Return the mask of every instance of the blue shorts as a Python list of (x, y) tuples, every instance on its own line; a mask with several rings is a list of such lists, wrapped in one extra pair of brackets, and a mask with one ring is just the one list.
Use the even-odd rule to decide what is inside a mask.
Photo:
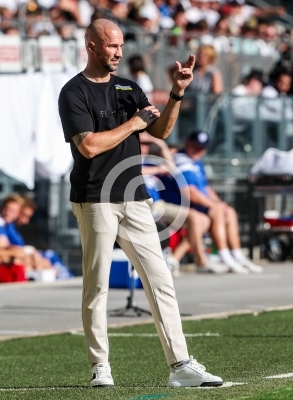
[(206, 207), (194, 204), (191, 204), (191, 208), (192, 208), (198, 211), (207, 215), (209, 211), (209, 207)]

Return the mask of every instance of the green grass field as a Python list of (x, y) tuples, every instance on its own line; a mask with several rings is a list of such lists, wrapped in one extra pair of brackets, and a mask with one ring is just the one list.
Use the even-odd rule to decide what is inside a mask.
[[(211, 372), (222, 377), (227, 385), (232, 382), (240, 384), (231, 387), (209, 388), (168, 388), (166, 384), (168, 376), (168, 369), (157, 335), (141, 336), (147, 333), (155, 333), (154, 325), (140, 325), (108, 331), (119, 336), (110, 336), (110, 361), (115, 382), (115, 388), (92, 389), (88, 386), (92, 369), (87, 362), (84, 336), (80, 335), (67, 334), (20, 339), (16, 339), (0, 342), (0, 399), (10, 400), (15, 399), (83, 399), (116, 400), (187, 399), (217, 399), (286, 400), (293, 399), (293, 377), (273, 379), (268, 379), (264, 377), (293, 373), (293, 311), (263, 312), (257, 316), (249, 315), (236, 316), (225, 319), (190, 321), (183, 323), (190, 353)], [(210, 336), (187, 336), (210, 333)], [(121, 335), (128, 333), (132, 336)]]

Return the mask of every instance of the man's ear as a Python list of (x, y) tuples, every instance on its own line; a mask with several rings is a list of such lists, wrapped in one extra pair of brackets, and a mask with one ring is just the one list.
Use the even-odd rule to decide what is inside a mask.
[(87, 46), (89, 51), (93, 53), (95, 50), (95, 46), (94, 42), (90, 41), (89, 41)]

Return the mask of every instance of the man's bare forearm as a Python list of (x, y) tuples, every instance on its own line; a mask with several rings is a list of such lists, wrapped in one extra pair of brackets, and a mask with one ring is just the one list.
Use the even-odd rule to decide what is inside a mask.
[(114, 148), (115, 147), (129, 136), (136, 130), (132, 120), (130, 120), (111, 131), (97, 132), (83, 132), (72, 137), (72, 139), (78, 149), (84, 157), (89, 159)]
[(85, 158), (90, 159), (115, 147), (123, 141), (134, 132), (138, 130), (144, 129), (156, 119), (160, 114), (158, 110), (153, 106), (149, 106), (144, 109), (137, 111), (130, 120), (111, 130), (102, 132), (82, 132), (77, 134), (72, 137), (72, 140), (80, 152)]
[(166, 139), (171, 133), (178, 117), (181, 101), (175, 101), (174, 99), (170, 98), (167, 104), (162, 112), (160, 117), (153, 123), (146, 128), (146, 131), (156, 138), (162, 139)]

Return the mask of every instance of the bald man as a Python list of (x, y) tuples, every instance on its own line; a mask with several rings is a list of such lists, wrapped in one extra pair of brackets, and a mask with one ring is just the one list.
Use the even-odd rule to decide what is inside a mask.
[(171, 274), (164, 260), (156, 227), (150, 209), (151, 201), (146, 191), (141, 172), (141, 161), (139, 139), (139, 132), (145, 130), (156, 138), (165, 139), (170, 135), (176, 121), (184, 91), (192, 80), (195, 57), (191, 54), (184, 67), (177, 60), (173, 86), (169, 100), (161, 114), (149, 101), (138, 85), (130, 80), (121, 78), (111, 73), (117, 71), (122, 54), (123, 34), (117, 25), (105, 19), (97, 19), (86, 29), (85, 44), (88, 55), (88, 61), (86, 69), (73, 78), (62, 88), (59, 99), (59, 110), (64, 132), (65, 140), (70, 143), (74, 164), (71, 174), (71, 188), (70, 201), (79, 226), (83, 252), (83, 291), (82, 312), (84, 329), (88, 350), (89, 361), (93, 365), (91, 387), (114, 386), (108, 359), (107, 318), (107, 299), (110, 267), (115, 239), (125, 252), (141, 278), (168, 364), (171, 368), (169, 382), (169, 386), (222, 386), (222, 379), (206, 372), (204, 367), (189, 356), (183, 332)]

